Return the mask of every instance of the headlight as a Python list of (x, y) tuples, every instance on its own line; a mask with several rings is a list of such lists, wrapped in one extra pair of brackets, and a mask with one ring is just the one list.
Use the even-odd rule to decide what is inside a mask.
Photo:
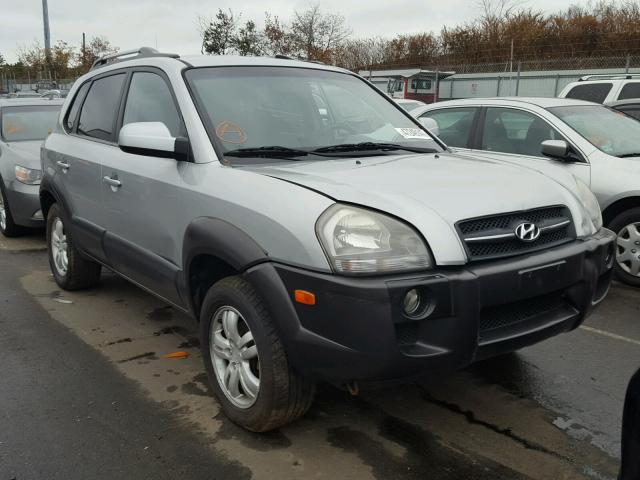
[(579, 198), (595, 229), (594, 233), (600, 230), (603, 225), (603, 221), (600, 206), (597, 199), (585, 183), (576, 178), (577, 190)]
[(411, 227), (385, 215), (360, 208), (344, 205), (336, 204), (325, 211), (320, 217), (316, 225), (317, 234), (333, 268), (336, 272), (355, 274), (371, 274), (426, 269), (432, 267), (434, 263), (423, 239)]
[(15, 167), (15, 175), (17, 180), (22, 183), (30, 185), (39, 185), (42, 178), (42, 171), (38, 169), (31, 169), (17, 165)]

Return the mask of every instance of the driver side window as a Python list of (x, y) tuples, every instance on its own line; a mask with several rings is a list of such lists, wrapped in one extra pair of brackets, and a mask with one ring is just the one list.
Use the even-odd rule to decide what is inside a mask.
[(541, 143), (546, 140), (564, 140), (561, 134), (541, 118), (534, 114), (520, 110), (505, 108), (488, 108), (486, 112), (481, 149), (490, 151), (542, 157), (541, 148)]
[(168, 86), (159, 75), (149, 72), (135, 72), (132, 77), (124, 113), (123, 125), (136, 122), (162, 122), (169, 130), (173, 137), (184, 136), (184, 130), (181, 119)]

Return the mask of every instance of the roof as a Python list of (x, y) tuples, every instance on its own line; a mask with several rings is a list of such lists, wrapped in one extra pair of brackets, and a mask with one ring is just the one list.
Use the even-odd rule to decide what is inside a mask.
[(192, 66), (197, 67), (216, 66), (214, 67), (227, 66), (268, 66), (289, 67), (308, 68), (337, 71), (347, 73), (352, 73), (347, 70), (315, 62), (284, 58), (279, 58), (263, 56), (216, 55), (192, 55), (188, 56), (182, 56), (178, 59)]
[(547, 108), (563, 106), (594, 105), (594, 103), (582, 100), (551, 97), (493, 97), (489, 98), (470, 98), (457, 100), (443, 101), (432, 105), (472, 105), (480, 103), (485, 104), (522, 104), (528, 104), (537, 106), (543, 108)]
[(364, 77), (404, 77), (408, 78), (419, 74), (432, 75), (439, 74), (439, 76), (449, 76), (456, 73), (452, 71), (448, 72), (419, 69), (394, 69), (392, 70), (361, 70), (357, 73)]
[(639, 105), (640, 103), (640, 98), (631, 98), (633, 99), (628, 99), (609, 102), (604, 103), (607, 106), (614, 107), (628, 105)]
[(66, 99), (61, 99), (57, 98), (51, 99), (43, 97), (41, 98), (0, 98), (0, 107), (13, 106), (27, 106), (50, 105), (62, 105)]

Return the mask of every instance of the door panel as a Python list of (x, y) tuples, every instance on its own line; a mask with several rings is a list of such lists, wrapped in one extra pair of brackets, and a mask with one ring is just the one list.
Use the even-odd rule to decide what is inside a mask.
[[(102, 160), (101, 189), (103, 197), (107, 232), (104, 240), (105, 250), (110, 263), (118, 271), (150, 290), (179, 305), (185, 305), (179, 296), (176, 281), (182, 263), (181, 240), (177, 227), (182, 211), (180, 194), (183, 183), (181, 174), (184, 164), (173, 159), (127, 153), (118, 148), (116, 153)], [(138, 122), (163, 122), (174, 137), (185, 135), (184, 126), (171, 91), (163, 77), (154, 71), (141, 69), (133, 72), (121, 117), (123, 124)]]

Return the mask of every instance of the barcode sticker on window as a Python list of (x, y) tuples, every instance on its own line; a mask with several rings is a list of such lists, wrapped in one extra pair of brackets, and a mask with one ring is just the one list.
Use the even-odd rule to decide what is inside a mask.
[(430, 138), (428, 134), (422, 130), (415, 128), (396, 128), (396, 130), (403, 138), (410, 139), (421, 139)]

